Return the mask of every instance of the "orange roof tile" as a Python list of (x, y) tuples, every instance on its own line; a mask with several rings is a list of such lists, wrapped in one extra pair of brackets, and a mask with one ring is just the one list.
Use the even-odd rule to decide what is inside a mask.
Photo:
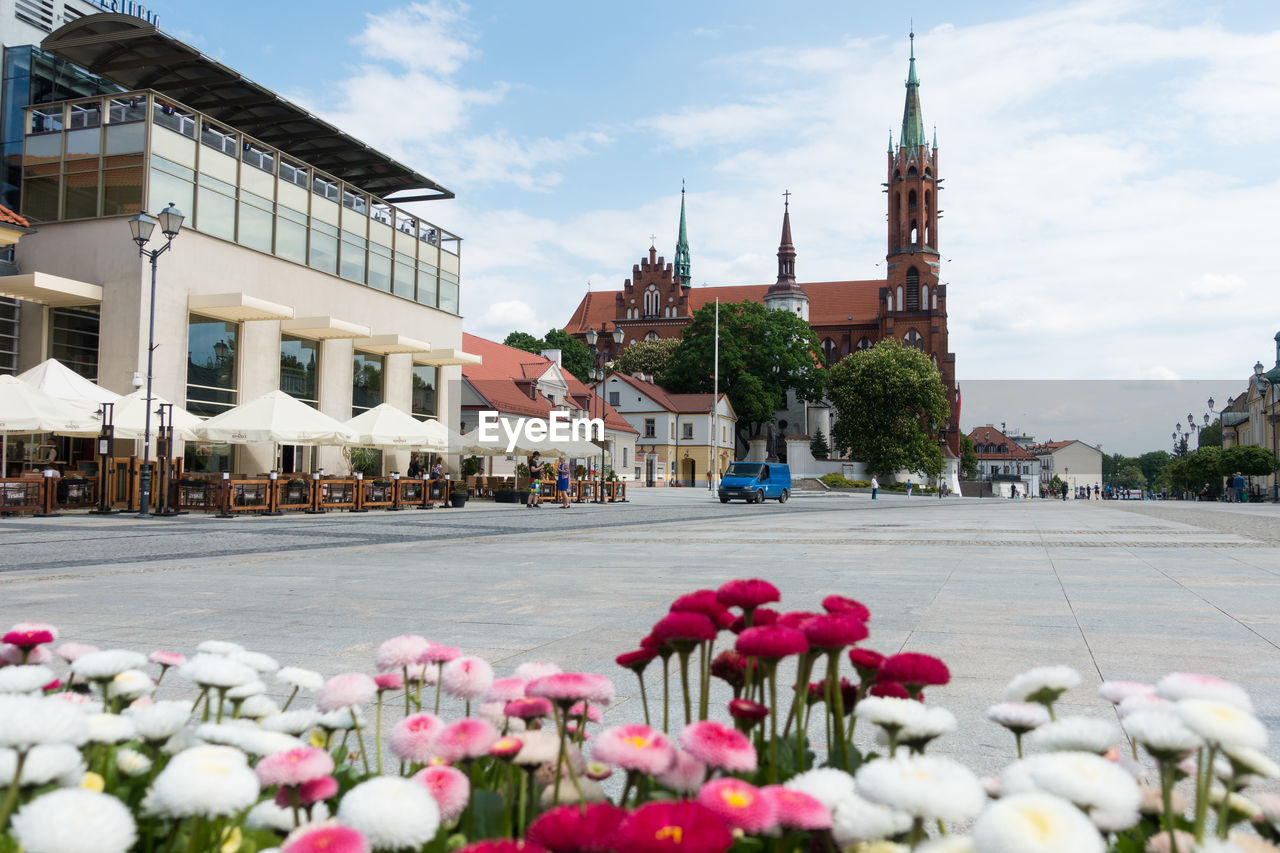
[[(612, 373), (609, 377), (616, 377), (628, 383), (667, 411), (678, 413), (689, 413), (700, 414), (709, 412), (713, 395), (708, 393), (674, 394), (653, 383), (623, 373)], [(720, 396), (725, 397), (723, 391)]]
[[(1019, 445), (995, 426), (974, 427), (967, 435), (975, 446), (975, 451), (978, 458), (988, 460), (1006, 460), (1037, 461), (1038, 457)], [(977, 448), (993, 444), (998, 445), (1003, 444), (1007, 447), (1006, 452), (983, 452)]]
[(0, 222), (25, 228), (30, 227), (28, 220), (19, 214), (0, 204)]

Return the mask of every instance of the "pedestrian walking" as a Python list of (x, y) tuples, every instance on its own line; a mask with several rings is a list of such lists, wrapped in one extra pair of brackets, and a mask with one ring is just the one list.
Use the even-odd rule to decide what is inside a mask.
[(879, 487), (878, 479), (873, 475), (871, 479), (871, 484), (872, 492), (871, 499), (876, 501)]
[(570, 508), (569, 495), (569, 464), (566, 458), (562, 457), (559, 462), (557, 468), (557, 496), (561, 501), (561, 508)]
[(906, 484), (906, 495), (908, 498), (912, 495), (913, 485), (912, 481), (908, 480)]
[(1246, 481), (1242, 473), (1238, 471), (1234, 476), (1233, 481), (1233, 487), (1235, 492), (1236, 502), (1245, 502)]
[(529, 462), (530, 478), (529, 491), (527, 508), (541, 508), (539, 491), (543, 470), (540, 453), (536, 450), (531, 457)]

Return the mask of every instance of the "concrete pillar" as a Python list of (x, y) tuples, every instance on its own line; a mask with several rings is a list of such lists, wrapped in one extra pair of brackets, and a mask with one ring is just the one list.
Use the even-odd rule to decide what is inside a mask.
[(812, 455), (809, 436), (803, 435), (789, 435), (785, 438), (787, 461), (791, 475), (794, 479), (810, 477), (815, 475), (814, 466), (815, 461)]
[(765, 462), (767, 457), (767, 438), (763, 436), (757, 436), (749, 440), (749, 448), (745, 462)]

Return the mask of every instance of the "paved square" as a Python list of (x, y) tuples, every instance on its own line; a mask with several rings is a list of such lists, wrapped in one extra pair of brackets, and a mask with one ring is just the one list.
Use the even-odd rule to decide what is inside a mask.
[[(629, 505), (536, 510), (471, 501), (465, 509), (220, 520), (197, 516), (163, 520), (87, 516), (0, 520), (0, 623), (37, 619), (59, 624), (67, 638), (100, 645), (190, 652), (202, 639), (227, 639), (327, 674), (371, 667), (374, 649), (385, 638), (411, 631), (486, 657), (501, 675), (523, 660), (545, 660), (610, 674), (621, 693), (607, 721), (640, 718), (635, 678), (612, 663), (618, 653), (632, 649), (676, 595), (740, 576), (767, 577), (781, 589), (786, 609), (814, 609), (832, 592), (859, 598), (872, 609), (870, 647), (886, 653), (908, 650), (939, 655), (950, 665), (954, 681), (926, 697), (955, 711), (962, 728), (936, 747), (987, 771), (1005, 763), (1012, 739), (981, 717), (1012, 675), (1032, 665), (1066, 663), (1080, 671), (1085, 683), (1067, 696), (1068, 713), (1112, 714), (1093, 694), (1102, 678), (1151, 680), (1175, 670), (1211, 673), (1244, 683), (1269, 730), (1280, 730), (1280, 510), (1270, 505), (1024, 501), (801, 494), (786, 505), (719, 505), (702, 490), (638, 490)], [(657, 665), (646, 673), (651, 704), (661, 691)]]

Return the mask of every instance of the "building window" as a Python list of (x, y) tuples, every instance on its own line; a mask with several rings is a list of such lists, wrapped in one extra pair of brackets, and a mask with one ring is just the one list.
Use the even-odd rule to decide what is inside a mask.
[(644, 438), (656, 438), (656, 424), (654, 418), (646, 418), (644, 421)]
[(629, 448), (624, 446), (622, 449), (622, 466), (626, 467), (629, 463)]
[(437, 413), (437, 390), (438, 378), (437, 367), (430, 365), (414, 365), (412, 377), (412, 408), (411, 412), (414, 416), (424, 418), (434, 418)]
[(74, 308), (53, 308), (49, 310), (50, 324), (50, 355), (83, 377), (96, 383), (98, 379), (98, 364), (100, 309), (96, 307), (78, 307)]
[(353, 417), (383, 403), (384, 356), (356, 352), (353, 358), (352, 405)]
[(287, 336), (281, 336), (280, 373), (280, 390), (318, 409), (318, 373), (320, 357), (320, 344), (316, 341)]
[(859, 351), (869, 349), (873, 346), (872, 342), (869, 337), (864, 336), (857, 342), (856, 349)]
[[(906, 296), (905, 309), (909, 311), (916, 311), (920, 310), (920, 290), (919, 273), (914, 267), (908, 270), (906, 274)], [(913, 238), (912, 243), (916, 242)]]
[(19, 300), (0, 297), (0, 373), (11, 375), (16, 374), (17, 358), (18, 325), (20, 309)]
[(616, 407), (620, 404), (620, 392), (614, 391), (610, 391), (608, 396), (609, 398), (609, 405)]
[(687, 422), (682, 424), (682, 439), (689, 440), (693, 439), (693, 423)]
[(923, 350), (923, 339), (919, 332), (914, 329), (910, 329), (904, 337), (904, 345), (915, 348), (919, 350)]
[(669, 436), (671, 440), (675, 440), (675, 423), (671, 422), (669, 425), (670, 429), (669, 430)]
[(187, 410), (198, 416), (211, 417), (237, 405), (238, 399), (237, 382), (238, 324), (190, 314), (188, 335)]

